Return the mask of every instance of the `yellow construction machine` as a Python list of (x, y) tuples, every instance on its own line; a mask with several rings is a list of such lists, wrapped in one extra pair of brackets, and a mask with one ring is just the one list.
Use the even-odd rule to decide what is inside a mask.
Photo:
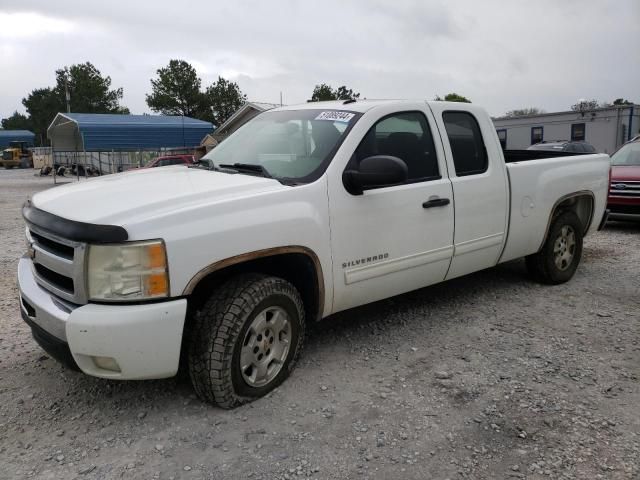
[(31, 150), (27, 149), (28, 142), (20, 141), (11, 141), (8, 148), (7, 148), (2, 151), (2, 156), (0, 160), (0, 165), (4, 166), (5, 169), (9, 169), (14, 167), (25, 168), (33, 168), (33, 156)]

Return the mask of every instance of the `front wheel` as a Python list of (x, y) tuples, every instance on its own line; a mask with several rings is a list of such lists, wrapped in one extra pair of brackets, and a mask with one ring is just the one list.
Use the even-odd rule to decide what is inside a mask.
[(566, 282), (573, 277), (581, 259), (583, 244), (583, 227), (580, 220), (574, 212), (568, 211), (557, 216), (552, 222), (548, 236), (541, 250), (537, 253), (526, 257), (526, 265), (531, 275), (540, 282), (548, 284), (558, 284)]
[(282, 383), (293, 369), (300, 353), (304, 337), (305, 321), (303, 304), (299, 293), (295, 287), (283, 279), (257, 274), (236, 276), (218, 288), (195, 315), (193, 327), (189, 333), (188, 356), (189, 373), (196, 393), (203, 400), (225, 408), (231, 408), (265, 395)]

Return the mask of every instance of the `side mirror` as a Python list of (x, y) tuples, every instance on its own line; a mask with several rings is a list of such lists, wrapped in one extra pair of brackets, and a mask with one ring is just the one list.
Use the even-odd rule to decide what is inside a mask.
[(389, 186), (405, 183), (408, 177), (408, 169), (406, 163), (398, 157), (382, 155), (375, 155), (364, 159), (360, 162), (358, 170), (346, 170), (343, 175), (343, 183), (347, 191), (353, 195), (362, 195), (364, 190)]

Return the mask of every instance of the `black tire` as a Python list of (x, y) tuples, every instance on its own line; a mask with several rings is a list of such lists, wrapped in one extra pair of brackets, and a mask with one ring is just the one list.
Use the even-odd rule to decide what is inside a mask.
[[(527, 269), (534, 279), (544, 284), (558, 284), (566, 282), (572, 278), (580, 262), (583, 246), (583, 227), (580, 220), (574, 212), (567, 211), (560, 214), (553, 219), (547, 238), (541, 250), (537, 253), (526, 257)], [(563, 248), (562, 243), (563, 232), (572, 232), (575, 240), (573, 247), (567, 247), (565, 241), (564, 252), (572, 253), (570, 261), (563, 259), (555, 250)]]
[[(243, 274), (231, 279), (219, 287), (195, 314), (189, 334), (188, 347), (188, 368), (192, 383), (198, 397), (204, 401), (226, 408), (232, 408), (265, 395), (283, 382), (294, 368), (302, 348), (305, 331), (304, 307), (299, 293), (295, 287), (283, 279), (259, 274)], [(270, 308), (281, 309), (288, 317), (290, 327), (288, 352), (277, 373), (266, 385), (252, 386), (245, 379), (240, 364), (240, 357), (249, 328), (259, 314)]]

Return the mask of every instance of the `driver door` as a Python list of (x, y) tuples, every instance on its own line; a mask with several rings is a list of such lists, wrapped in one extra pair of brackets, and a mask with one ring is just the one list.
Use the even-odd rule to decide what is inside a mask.
[(366, 190), (362, 195), (351, 195), (344, 187), (341, 173), (329, 175), (329, 199), (334, 287), (334, 312), (413, 290), (444, 280), (453, 254), (454, 207), (451, 182), (448, 177), (441, 143), (434, 138), (435, 123), (426, 105), (417, 104), (415, 109), (399, 112), (385, 112), (385, 107), (368, 112), (359, 122), (360, 139), (357, 147), (344, 168), (357, 168), (361, 159), (375, 155), (390, 155), (402, 159), (408, 166), (408, 179), (404, 184)]

